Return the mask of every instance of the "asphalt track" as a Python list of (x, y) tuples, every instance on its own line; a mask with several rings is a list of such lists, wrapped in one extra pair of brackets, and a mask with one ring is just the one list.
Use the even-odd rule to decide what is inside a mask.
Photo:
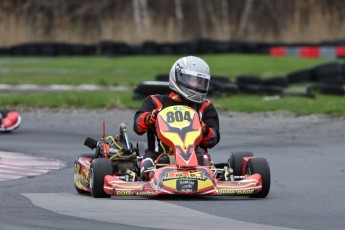
[[(0, 182), (0, 229), (108, 229), (222, 229), (345, 229), (345, 215), (345, 119), (312, 116), (304, 117), (296, 117), (284, 114), (259, 114), (253, 115), (226, 113), (220, 115), (222, 136), (219, 145), (210, 151), (216, 163), (225, 161), (231, 151), (251, 150), (258, 156), (265, 157), (270, 164), (272, 177), (271, 192), (266, 199), (251, 199), (244, 197), (184, 197), (170, 198), (114, 197), (110, 199), (95, 199), (77, 194), (73, 186), (73, 160), (78, 154), (90, 152), (83, 144), (85, 137), (90, 136), (96, 138), (101, 136), (101, 119), (105, 119), (107, 134), (117, 133), (119, 123), (124, 122), (132, 126), (133, 111), (122, 110), (104, 111), (64, 110), (66, 111), (34, 111), (22, 113), (22, 126), (14, 132), (0, 135), (0, 151), (19, 152), (34, 156), (63, 161), (67, 167), (39, 176), (27, 177), (22, 179)], [(132, 141), (144, 141), (145, 137), (135, 136), (130, 127), (129, 135)]]

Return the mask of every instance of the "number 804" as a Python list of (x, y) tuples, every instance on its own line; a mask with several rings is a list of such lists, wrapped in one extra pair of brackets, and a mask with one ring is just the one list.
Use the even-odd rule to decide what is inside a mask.
[(191, 119), (192, 121), (191, 116), (189, 111), (184, 111), (184, 113), (181, 111), (170, 112), (172, 111), (168, 112), (167, 113), (167, 121), (168, 123), (172, 123), (176, 121), (176, 122), (189, 121), (190, 123)]

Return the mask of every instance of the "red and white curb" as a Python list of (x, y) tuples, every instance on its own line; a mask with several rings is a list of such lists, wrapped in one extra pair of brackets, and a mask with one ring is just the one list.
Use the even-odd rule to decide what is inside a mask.
[(0, 181), (6, 181), (15, 179), (19, 179), (25, 177), (42, 175), (47, 173), (53, 170), (62, 169), (66, 165), (60, 161), (56, 160), (52, 160), (41, 157), (37, 157), (29, 156), (19, 153), (5, 152), (0, 152)]

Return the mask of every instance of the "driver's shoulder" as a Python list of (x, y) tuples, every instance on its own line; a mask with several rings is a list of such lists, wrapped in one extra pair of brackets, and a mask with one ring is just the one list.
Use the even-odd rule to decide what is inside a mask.
[(160, 108), (164, 107), (164, 105), (168, 103), (170, 99), (168, 95), (154, 94), (156, 95), (149, 95), (148, 98), (155, 107)]
[(211, 104), (212, 106), (212, 101), (208, 99), (204, 99), (201, 104), (201, 106), (206, 107), (210, 106)]

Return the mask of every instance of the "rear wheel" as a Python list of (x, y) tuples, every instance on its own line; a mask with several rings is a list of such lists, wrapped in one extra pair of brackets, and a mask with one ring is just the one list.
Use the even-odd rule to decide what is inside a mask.
[(248, 175), (252, 175), (257, 173), (261, 175), (262, 181), (262, 190), (258, 193), (252, 195), (249, 197), (258, 198), (263, 198), (267, 196), (269, 192), (270, 188), (270, 177), (271, 179), (270, 172), (270, 168), (268, 163), (266, 159), (262, 158), (253, 158), (248, 161), (248, 164), (246, 170), (246, 174)]
[(108, 198), (112, 195), (105, 193), (103, 188), (104, 184), (104, 177), (107, 175), (112, 175), (112, 167), (111, 162), (107, 159), (102, 158), (98, 158), (93, 160), (91, 165), (90, 168), (89, 177), (90, 177), (89, 181), (90, 191), (91, 195), (95, 198)]
[(250, 157), (255, 155), (251, 152), (234, 152), (228, 160), (228, 163), (233, 170), (234, 177), (235, 176), (242, 176), (243, 158), (244, 157)]

